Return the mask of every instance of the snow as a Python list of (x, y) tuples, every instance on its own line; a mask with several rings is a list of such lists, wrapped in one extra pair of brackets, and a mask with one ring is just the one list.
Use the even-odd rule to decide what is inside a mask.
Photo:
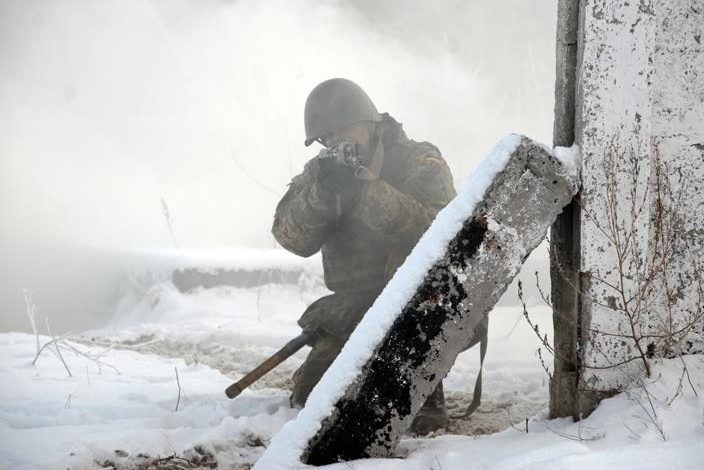
[[(30, 363), (33, 356), (34, 337), (25, 334), (7, 333), (0, 335), (3, 389), (0, 395), (1, 439), (0, 464), (10, 468), (93, 468), (95, 461), (114, 459), (116, 450), (123, 450), (133, 455), (141, 453), (164, 456), (207, 439), (207, 446), (240, 437), (245, 429), (255, 434), (258, 429), (276, 429), (294, 414), (280, 394), (271, 394), (267, 400), (230, 402), (221, 398), (222, 390), (230, 382), (221, 373), (201, 364), (186, 364), (182, 359), (169, 359), (128, 351), (110, 351), (102, 360), (118, 369), (99, 368), (89, 360), (64, 353), (74, 376), (69, 379), (62, 365), (51, 356), (42, 357), (34, 368)], [(175, 367), (184, 393), (179, 410), (174, 412), (178, 394)], [(247, 414), (263, 413), (254, 423)]]
[[(73, 345), (83, 351), (106, 354), (100, 360), (116, 368), (100, 367), (86, 358), (63, 352), (73, 376), (69, 378), (59, 359), (44, 351), (35, 367), (31, 366), (36, 346), (32, 334), (0, 333), (0, 381), (5, 385), (0, 391), (0, 468), (91, 468), (95, 461), (135, 462), (139, 453), (153, 456), (180, 455), (199, 445), (213, 453), (224, 468), (250, 465), (260, 456), (264, 445), (297, 412), (288, 408), (289, 378), (307, 352), (303, 350), (233, 401), (225, 399), (224, 388), (247, 372), (300, 331), (294, 322), (306, 304), (321, 292), (302, 292), (298, 286), (272, 285), (246, 289), (226, 287), (183, 293), (167, 282), (153, 286), (131, 313), (132, 322), (116, 319), (110, 327), (77, 335)], [(478, 412), (476, 428), (495, 430), (505, 427), (506, 408), (517, 418), (530, 415), (546, 406), (545, 378), (533, 354), (532, 334), (520, 320), (520, 313), (514, 308), (498, 309), (486, 362), (485, 383), (487, 412)], [(446, 380), (446, 387), (456, 407), (467, 407), (478, 368), (478, 353), (474, 349), (462, 355)], [(178, 394), (174, 367), (178, 370), (183, 393), (178, 412), (174, 411)], [(542, 325), (550, 323), (548, 309), (536, 309)], [(125, 451), (130, 455), (118, 460), (115, 451)]]
[[(59, 359), (45, 351), (33, 368), (36, 341), (31, 334), (0, 333), (0, 469), (93, 469), (108, 461), (120, 468), (133, 468), (148, 456), (190, 455), (197, 446), (212, 454), (221, 468), (249, 468), (260, 456), (272, 437), (298, 413), (288, 407), (289, 377), (307, 353), (301, 351), (231, 402), (223, 394), (225, 388), (299, 332), (295, 322), (305, 304), (321, 292), (305, 291), (294, 285), (270, 285), (245, 289), (225, 287), (182, 293), (167, 282), (152, 286), (135, 309), (132, 324), (123, 328), (118, 320), (106, 328), (73, 335), (72, 344), (84, 352), (104, 353), (101, 360), (116, 370), (68, 352), (62, 353), (74, 377), (69, 377)], [(704, 363), (701, 357), (684, 357), (690, 377), (700, 396), (695, 396), (678, 359), (655, 364), (653, 379), (647, 385), (657, 416), (656, 420), (640, 387), (604, 402), (593, 415), (580, 424), (565, 419), (546, 421), (547, 378), (535, 353), (538, 343), (517, 307), (501, 307), (491, 312), (489, 347), (484, 370), (484, 396), (482, 405), (468, 422), (451, 421), (450, 431), (469, 435), (438, 435), (423, 439), (403, 439), (400, 446), (405, 458), (353, 462), (355, 469), (466, 469), (470, 461), (473, 469), (587, 468), (612, 469), (696, 468), (702, 445)], [(445, 381), (449, 406), (459, 408), (468, 405), (478, 369), (478, 351), (474, 349), (462, 354)], [(529, 307), (534, 320), (551, 336), (551, 312), (547, 307)], [(653, 422), (661, 422), (668, 441), (663, 441)], [(174, 411), (178, 397), (177, 367), (182, 393), (178, 410)], [(351, 467), (341, 463), (328, 468), (345, 470)], [(530, 417), (529, 432), (525, 434), (525, 418)], [(473, 436), (505, 429), (498, 434)]]
[[(297, 412), (289, 408), (285, 384), (265, 380), (256, 392), (247, 390), (234, 402), (225, 398), (224, 389), (234, 380), (225, 376), (220, 369), (239, 377), (298, 332), (295, 319), (306, 303), (295, 286), (264, 286), (256, 289), (218, 288), (182, 294), (168, 282), (153, 287), (131, 314), (142, 322), (119, 330), (112, 327), (84, 333), (70, 344), (83, 351), (104, 354), (100, 360), (112, 367), (100, 366), (84, 357), (62, 352), (74, 377), (69, 377), (60, 361), (46, 350), (40, 357), (35, 368), (30, 365), (35, 353), (35, 341), (32, 335), (16, 333), (0, 334), (0, 380), (5, 385), (0, 391), (0, 467), (17, 468), (93, 468), (94, 461), (115, 460), (115, 450), (125, 450), (133, 459), (141, 453), (153, 456), (178, 454), (199, 445), (217, 454), (219, 463), (225, 467), (255, 460), (262, 448), (247, 443), (264, 441)], [(174, 411), (178, 397), (176, 367), (183, 393), (178, 411)], [(284, 369), (287, 378), (301, 361), (300, 356)], [(130, 323), (116, 320), (113, 325)], [(51, 338), (41, 337), (42, 344)]]
[(559, 146), (554, 148), (553, 152), (555, 156), (568, 170), (570, 175), (576, 180), (578, 180), (581, 172), (581, 153), (579, 145), (575, 143), (570, 147), (561, 147)]

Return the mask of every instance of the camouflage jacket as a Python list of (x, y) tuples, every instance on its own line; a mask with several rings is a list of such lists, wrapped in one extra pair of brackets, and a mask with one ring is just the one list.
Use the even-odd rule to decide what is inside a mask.
[(350, 213), (339, 214), (335, 197), (317, 183), (318, 165), (317, 156), (307, 163), (302, 173), (293, 178), (287, 192), (277, 206), (272, 231), (279, 243), (293, 253), (306, 257), (322, 250), (325, 283), (334, 294), (311, 305), (299, 322), (304, 329), (321, 328), (331, 334), (349, 334), (371, 303), (429, 226), (435, 216), (456, 194), (449, 168), (436, 147), (426, 142), (416, 142), (407, 138), (400, 124), (384, 113), (382, 124), (384, 159), (379, 179), (364, 182), (358, 203)]

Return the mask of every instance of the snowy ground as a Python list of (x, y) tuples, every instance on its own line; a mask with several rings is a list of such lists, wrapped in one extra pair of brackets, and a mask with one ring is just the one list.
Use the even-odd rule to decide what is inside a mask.
[[(304, 349), (233, 401), (224, 397), (224, 389), (299, 332), (295, 320), (306, 304), (322, 292), (317, 286), (273, 285), (244, 289), (225, 287), (181, 293), (167, 281), (148, 288), (104, 329), (71, 335), (70, 344), (93, 359), (62, 349), (66, 367), (50, 347), (43, 351), (34, 367), (36, 340), (31, 334), (0, 333), (0, 465), (10, 469), (59, 468), (146, 468), (159, 465), (163, 468), (251, 468), (271, 438), (297, 412), (288, 407), (290, 376), (306, 355)], [(547, 401), (547, 377), (535, 352), (539, 345), (517, 308), (501, 307), (492, 312), (482, 407), (468, 420), (452, 420), (446, 432), (423, 439), (408, 438), (401, 443), (402, 460), (371, 460), (332, 468), (380, 469), (551, 468), (704, 468), (698, 457), (704, 450), (704, 361), (700, 358), (687, 358), (689, 377), (682, 375), (682, 362), (677, 360), (659, 364), (649, 385), (606, 401), (592, 416), (579, 425), (566, 420), (546, 421), (543, 416)], [(445, 381), (450, 410), (459, 410), (469, 403), (478, 367), (478, 350), (463, 353)], [(550, 334), (550, 312), (544, 307), (533, 307), (530, 313), (546, 333)], [(43, 335), (39, 340), (42, 345), (52, 338)]]

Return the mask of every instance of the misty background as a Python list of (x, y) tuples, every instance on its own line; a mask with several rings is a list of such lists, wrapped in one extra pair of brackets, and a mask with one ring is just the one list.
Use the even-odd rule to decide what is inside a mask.
[[(512, 131), (551, 145), (553, 108), (556, 2), (549, 0), (335, 1), (225, 0), (0, 0), (0, 331), (29, 329), (22, 290), (32, 289), (39, 309), (51, 317), (58, 330), (93, 326), (106, 319), (120, 298), (125, 269), (157, 261), (153, 247), (165, 250), (224, 247), (275, 248), (270, 230), (274, 209), (288, 182), (319, 149), (303, 147), (303, 106), (310, 89), (327, 78), (344, 77), (358, 82), (381, 110), (397, 118), (411, 139), (436, 143), (451, 166), (457, 187), (500, 138)], [(164, 208), (172, 220), (173, 236), (165, 220)]]

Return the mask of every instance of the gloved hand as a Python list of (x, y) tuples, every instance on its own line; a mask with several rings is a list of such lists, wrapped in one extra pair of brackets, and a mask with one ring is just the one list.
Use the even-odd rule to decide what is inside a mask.
[(326, 190), (341, 197), (344, 208), (349, 209), (354, 208), (358, 202), (363, 181), (355, 176), (354, 172), (354, 168), (340, 164), (331, 158), (318, 158), (319, 167), (318, 180), (319, 184)]

